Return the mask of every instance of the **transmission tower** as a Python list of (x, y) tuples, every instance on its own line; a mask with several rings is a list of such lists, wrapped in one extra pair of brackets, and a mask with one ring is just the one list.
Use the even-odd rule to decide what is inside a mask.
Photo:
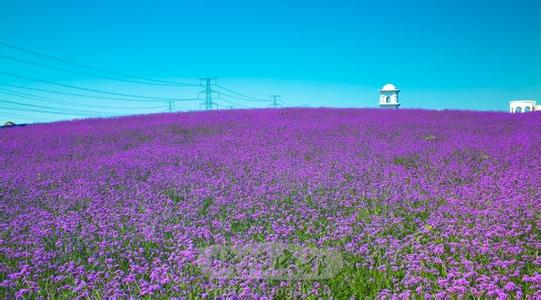
[(272, 95), (268, 96), (272, 99), (272, 106), (273, 108), (277, 108), (279, 105), (278, 101), (280, 101), (281, 97), (281, 95)]
[[(217, 108), (217, 103), (213, 103), (213, 94), (217, 94), (218, 92), (212, 89), (212, 85), (216, 85), (216, 78), (201, 78), (201, 84), (205, 89), (199, 92), (205, 94), (205, 96), (201, 105), (206, 110), (212, 110), (214, 106), (215, 107)], [(211, 82), (214, 81), (214, 84)]]
[(173, 111), (173, 101), (168, 101), (168, 111), (171, 112)]

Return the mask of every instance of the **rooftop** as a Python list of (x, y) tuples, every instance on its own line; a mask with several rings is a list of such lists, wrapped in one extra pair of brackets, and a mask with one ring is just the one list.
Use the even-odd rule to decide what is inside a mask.
[(391, 84), (393, 83), (387, 83), (389, 84), (385, 84), (380, 91), (398, 91), (398, 90), (395, 85)]

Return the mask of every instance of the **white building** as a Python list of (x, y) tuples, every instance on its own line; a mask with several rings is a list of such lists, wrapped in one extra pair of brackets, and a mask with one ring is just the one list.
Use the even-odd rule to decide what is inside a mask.
[(534, 100), (513, 100), (509, 102), (510, 108), (510, 112), (513, 113), (518, 113), (536, 111), (541, 111), (541, 105), (536, 105), (536, 101)]
[(401, 105), (400, 104), (398, 100), (398, 94), (400, 90), (390, 83), (388, 83), (383, 86), (381, 90), (379, 90), (380, 95), (379, 100), (379, 106), (382, 108), (397, 108)]

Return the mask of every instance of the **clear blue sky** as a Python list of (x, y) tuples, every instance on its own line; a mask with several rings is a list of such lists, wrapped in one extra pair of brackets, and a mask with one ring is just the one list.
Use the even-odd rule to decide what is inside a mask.
[[(513, 98), (533, 98), (541, 101), (541, 0), (485, 1), (341, 1), (234, 1), (2, 1), (0, 12), (0, 41), (6, 43), (105, 69), (164, 80), (193, 81), (202, 76), (218, 76), (219, 84), (251, 96), (266, 98), (268, 94), (282, 94), (284, 101), (291, 105), (350, 107), (376, 107), (378, 90), (385, 83), (392, 82), (401, 89), (400, 99), (404, 108), (507, 110), (507, 102)], [(157, 96), (194, 97), (200, 88), (169, 88), (124, 84), (76, 74), (53, 71), (0, 58), (0, 71), (86, 87)], [(21, 122), (61, 119), (67, 116), (0, 108), (0, 122), (9, 119)], [(100, 105), (123, 106), (123, 102), (76, 99), (52, 94), (47, 97), (71, 102), (70, 109), (101, 110)], [(0, 46), (0, 54), (58, 66), (63, 65)], [(0, 75), (0, 82), (67, 91), (66, 89)], [(53, 105), (0, 93), (0, 105), (5, 100), (29, 103), (46, 107)], [(175, 103), (175, 109), (199, 109), (199, 103)], [(134, 110), (109, 110), (114, 113), (126, 113)], [(166, 110), (166, 103), (153, 103), (147, 105), (161, 105)], [(255, 103), (236, 101), (249, 105), (260, 105)], [(41, 92), (31, 92), (44, 97)]]

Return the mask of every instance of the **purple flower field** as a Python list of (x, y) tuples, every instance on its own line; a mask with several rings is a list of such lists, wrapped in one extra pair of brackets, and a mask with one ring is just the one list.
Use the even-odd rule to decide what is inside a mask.
[[(516, 114), (488, 112), (352, 109), (270, 109), (182, 113), (62, 122), (0, 130), (0, 298), (59, 298), (168, 297), (283, 298), (417, 298), (434, 299), (459, 298), (541, 298), (541, 113)], [(277, 258), (260, 249), (270, 245), (281, 245), (302, 250), (282, 251)], [(330, 256), (340, 261), (330, 276), (320, 273)], [(299, 270), (306, 267), (317, 276), (303, 278)], [(330, 251), (307, 259), (299, 253)], [(206, 256), (210, 246), (218, 250)]]

